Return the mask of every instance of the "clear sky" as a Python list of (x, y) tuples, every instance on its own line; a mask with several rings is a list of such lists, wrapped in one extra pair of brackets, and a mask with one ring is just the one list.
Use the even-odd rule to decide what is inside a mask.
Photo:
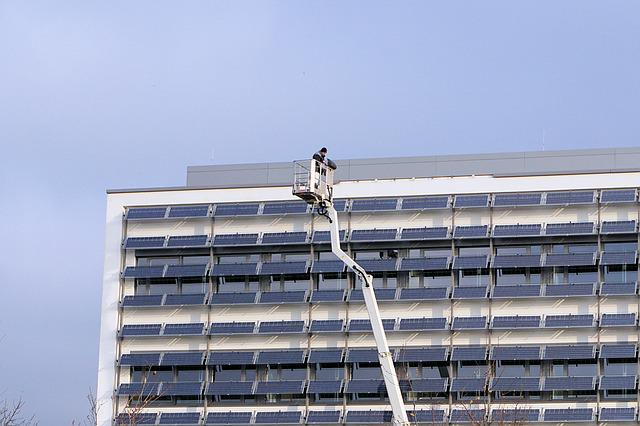
[(64, 1), (0, 0), (0, 397), (15, 398), (22, 395), (42, 425), (64, 425), (86, 413), (85, 393), (96, 385), (105, 188), (180, 185), (186, 180), (186, 165), (266, 161), (286, 161), (306, 156), (323, 144), (334, 158), (468, 153), (571, 148), (637, 146), (640, 133), (640, 2), (634, 0), (436, 1), (218, 1), (208, 0)]

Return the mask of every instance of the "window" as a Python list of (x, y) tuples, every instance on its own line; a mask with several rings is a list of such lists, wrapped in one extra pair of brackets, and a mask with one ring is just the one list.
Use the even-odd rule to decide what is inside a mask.
[(327, 367), (321, 366), (316, 369), (315, 380), (340, 380), (344, 378), (344, 368), (340, 367)]
[(318, 290), (337, 290), (346, 289), (348, 284), (347, 275), (346, 273), (331, 273), (329, 274), (320, 274), (318, 284)]
[(352, 379), (358, 380), (359, 379), (383, 379), (380, 367), (378, 366), (373, 367), (365, 366), (354, 366), (352, 373)]
[(488, 285), (489, 281), (489, 275), (487, 269), (467, 269), (463, 270), (460, 270), (458, 276), (459, 282), (459, 286), (484, 286)]

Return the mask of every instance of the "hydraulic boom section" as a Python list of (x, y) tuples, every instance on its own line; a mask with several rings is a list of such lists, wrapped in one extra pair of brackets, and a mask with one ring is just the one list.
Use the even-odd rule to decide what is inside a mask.
[(393, 414), (393, 424), (399, 426), (408, 426), (409, 422), (402, 396), (396, 372), (384, 329), (372, 283), (373, 279), (360, 265), (345, 252), (340, 247), (338, 215), (333, 205), (333, 169), (313, 159), (294, 163), (294, 177), (293, 194), (301, 198), (316, 207), (318, 213), (328, 219), (330, 224), (331, 247), (332, 251), (345, 265), (352, 270), (361, 282), (364, 299), (372, 327), (383, 377), (392, 408)]

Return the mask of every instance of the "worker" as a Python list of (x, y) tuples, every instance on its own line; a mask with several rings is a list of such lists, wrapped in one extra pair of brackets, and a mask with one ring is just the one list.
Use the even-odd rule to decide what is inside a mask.
[(322, 147), (320, 150), (313, 155), (313, 159), (321, 163), (325, 164), (329, 167), (335, 170), (337, 167), (336, 163), (331, 160), (326, 156), (328, 151), (326, 147)]

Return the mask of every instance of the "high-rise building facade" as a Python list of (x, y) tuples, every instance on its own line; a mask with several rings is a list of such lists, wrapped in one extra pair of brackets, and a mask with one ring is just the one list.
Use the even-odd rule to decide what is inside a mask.
[[(374, 285), (410, 418), (415, 424), (626, 423), (638, 423), (638, 277), (640, 149), (625, 149), (470, 156), (400, 158), (340, 161), (335, 192), (343, 246), (374, 278)], [(99, 426), (118, 424), (205, 425), (236, 424), (385, 424), (391, 416), (369, 322), (358, 282), (330, 252), (327, 221), (291, 194), (291, 163), (190, 167), (185, 187), (108, 191), (98, 393)]]

